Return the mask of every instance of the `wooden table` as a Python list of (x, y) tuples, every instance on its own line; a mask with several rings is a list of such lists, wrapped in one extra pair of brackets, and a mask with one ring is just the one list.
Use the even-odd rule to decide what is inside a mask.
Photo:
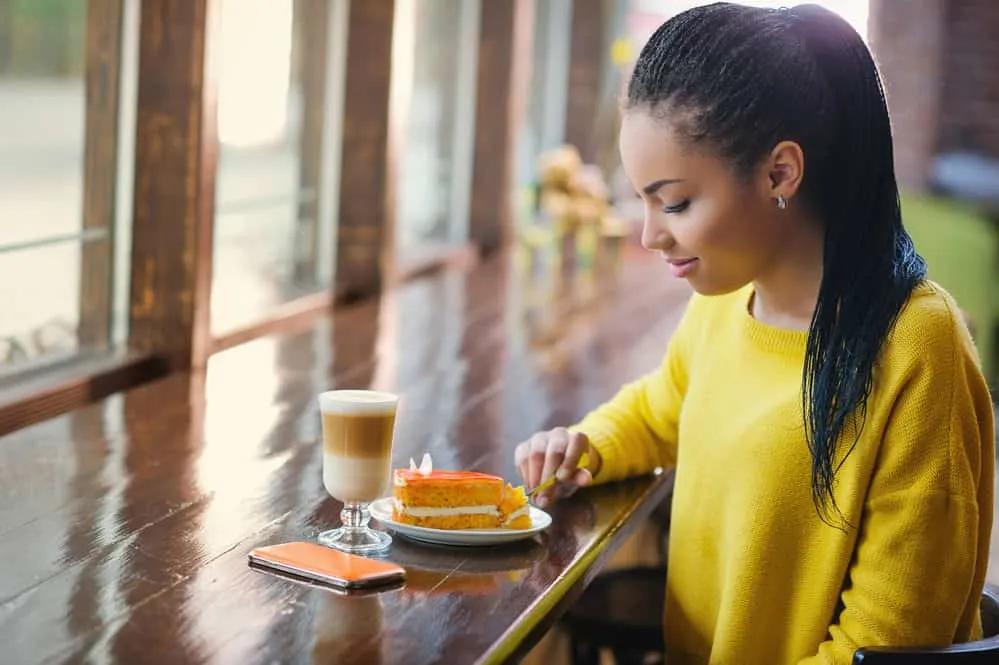
[(401, 395), (395, 458), (398, 465), (429, 450), (439, 468), (478, 469), (514, 478), (512, 447), (540, 428), (569, 423), (612, 394), (621, 383), (658, 364), (688, 293), (665, 275), (660, 261), (630, 256), (620, 276), (533, 292), (530, 284), (512, 275), (504, 256), (464, 272), (448, 272), (411, 282), (376, 302), (364, 303), (280, 335), (252, 342), (217, 355), (204, 375), (170, 377), (0, 439), (0, 638), (2, 662), (237, 663), (307, 662), (379, 664), (515, 662), (548, 630), (628, 533), (669, 494), (665, 477), (650, 477), (585, 491), (553, 508), (554, 525), (534, 542), (497, 550), (453, 550), (416, 545), (397, 538), (389, 557), (408, 567), (406, 587), (364, 597), (344, 597), (249, 569), (246, 552), (258, 545), (312, 537), (337, 521), (340, 507), (322, 488), (317, 393), (332, 386), (392, 389)]

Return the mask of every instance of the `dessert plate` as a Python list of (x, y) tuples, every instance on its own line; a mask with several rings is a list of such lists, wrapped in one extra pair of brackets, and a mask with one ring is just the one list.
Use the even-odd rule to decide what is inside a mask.
[(550, 515), (534, 506), (529, 506), (532, 527), (525, 529), (485, 529), (449, 530), (426, 528), (398, 522), (393, 519), (393, 497), (384, 497), (369, 504), (370, 515), (390, 530), (409, 539), (438, 545), (465, 546), (482, 546), (497, 545), (524, 540), (532, 537), (549, 526), (552, 522)]

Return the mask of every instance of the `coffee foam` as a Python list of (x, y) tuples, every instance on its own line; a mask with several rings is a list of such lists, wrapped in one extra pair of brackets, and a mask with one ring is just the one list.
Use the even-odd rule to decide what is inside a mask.
[(324, 392), (319, 395), (320, 410), (325, 413), (348, 415), (368, 415), (391, 414), (396, 411), (398, 400), (396, 395), (384, 392), (360, 390), (337, 390)]

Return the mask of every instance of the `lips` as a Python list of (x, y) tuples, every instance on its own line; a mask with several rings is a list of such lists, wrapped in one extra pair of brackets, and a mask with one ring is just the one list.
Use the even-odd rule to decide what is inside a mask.
[(700, 259), (695, 258), (687, 258), (685, 259), (667, 259), (671, 273), (678, 278), (683, 278), (689, 275), (697, 265)]

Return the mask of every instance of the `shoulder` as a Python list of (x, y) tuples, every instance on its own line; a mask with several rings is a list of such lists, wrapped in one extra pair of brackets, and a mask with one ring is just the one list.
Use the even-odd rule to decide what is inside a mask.
[(914, 289), (885, 344), (876, 371), (870, 411), (884, 413), (892, 435), (891, 445), (881, 446), (881, 464), (887, 467), (908, 469), (897, 477), (909, 484), (924, 482), (928, 488), (946, 488), (951, 493), (974, 497), (979, 486), (993, 482), (986, 475), (991, 467), (994, 437), (992, 400), (970, 332), (954, 299), (938, 284), (926, 281)]
[(975, 345), (960, 308), (948, 292), (939, 285), (926, 280), (914, 289), (884, 345), (875, 372), (875, 391), (892, 406), (898, 398), (905, 399), (914, 410), (908, 417), (968, 418), (982, 422), (992, 417), (992, 400)]
[(916, 286), (900, 313), (883, 349), (882, 363), (901, 371), (907, 370), (925, 372), (929, 370), (938, 375), (960, 372), (969, 363), (977, 368), (979, 364), (978, 353), (962, 313), (952, 296), (940, 285), (928, 280)]

